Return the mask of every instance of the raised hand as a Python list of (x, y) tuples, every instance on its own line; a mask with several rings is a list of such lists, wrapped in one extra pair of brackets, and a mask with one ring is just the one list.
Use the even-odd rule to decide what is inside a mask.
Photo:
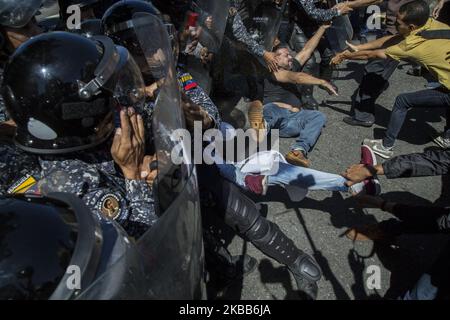
[(140, 169), (144, 159), (145, 141), (145, 131), (142, 117), (136, 113), (133, 108), (130, 108), (121, 110), (120, 114), (121, 128), (116, 129), (116, 131), (111, 148), (111, 153), (114, 160), (121, 170), (126, 179), (135, 180), (141, 179), (141, 174)]

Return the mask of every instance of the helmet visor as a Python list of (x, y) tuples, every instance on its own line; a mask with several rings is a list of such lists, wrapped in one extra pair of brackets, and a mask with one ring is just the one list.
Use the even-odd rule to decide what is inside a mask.
[(117, 49), (121, 57), (119, 65), (119, 70), (115, 78), (114, 88), (112, 88), (113, 96), (120, 105), (126, 107), (133, 107), (138, 108), (143, 107), (145, 100), (145, 88), (143, 79), (139, 68), (129, 52), (123, 47), (118, 47)]
[(43, 0), (0, 0), (0, 24), (7, 27), (17, 28), (21, 28), (28, 24), (42, 5)]

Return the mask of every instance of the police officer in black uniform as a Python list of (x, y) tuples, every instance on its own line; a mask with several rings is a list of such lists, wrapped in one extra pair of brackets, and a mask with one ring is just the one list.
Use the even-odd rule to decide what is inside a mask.
[(143, 117), (135, 111), (145, 101), (144, 87), (140, 72), (130, 54), (125, 48), (117, 46), (108, 37), (99, 37), (91, 40), (79, 35), (63, 32), (53, 32), (32, 38), (13, 54), (5, 69), (2, 91), (8, 113), (17, 125), (13, 144), (0, 144), (0, 164), (1, 178), (0, 193), (5, 194), (14, 194), (30, 188), (39, 190), (43, 181), (55, 179), (60, 191), (77, 194), (99, 218), (117, 220), (133, 237), (140, 237), (157, 219), (152, 188), (141, 175), (141, 168), (146, 158), (144, 146), (146, 141)]

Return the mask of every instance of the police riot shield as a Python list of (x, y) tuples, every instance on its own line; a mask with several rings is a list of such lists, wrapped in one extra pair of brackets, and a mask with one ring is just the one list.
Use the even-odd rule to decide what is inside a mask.
[(154, 193), (158, 197), (157, 201), (160, 218), (157, 224), (139, 239), (137, 247), (144, 260), (149, 287), (157, 298), (175, 298), (179, 299), (200, 298), (201, 290), (201, 279), (203, 271), (203, 250), (201, 220), (196, 173), (193, 164), (187, 158), (191, 141), (182, 139), (185, 132), (185, 121), (181, 106), (180, 93), (174, 63), (174, 53), (166, 26), (156, 16), (140, 13), (134, 16), (133, 21), (134, 29), (154, 78), (158, 81), (160, 89), (155, 102), (153, 117), (153, 131), (158, 169), (157, 180), (154, 185)]
[(159, 218), (155, 225), (137, 240), (132, 248), (128, 250), (111, 266), (86, 290), (79, 295), (78, 299), (199, 299), (204, 297), (203, 270), (204, 260), (201, 218), (195, 167), (187, 161), (179, 161), (185, 156), (186, 144), (191, 141), (183, 141), (181, 132), (184, 128), (184, 118), (181, 107), (179, 90), (174, 65), (173, 54), (166, 26), (155, 16), (144, 13), (138, 13), (133, 17), (132, 24), (139, 43), (135, 43), (144, 54), (150, 71), (158, 86), (152, 119), (154, 147), (156, 159), (152, 167), (157, 169), (157, 177), (153, 185), (153, 194), (155, 198), (155, 205)]
[(174, 54), (166, 27), (158, 17), (148, 14), (138, 13), (133, 16), (133, 28), (139, 43), (138, 43), (148, 66), (147, 71), (158, 85), (159, 90), (156, 94), (153, 110), (152, 123), (154, 144), (158, 167), (158, 178), (157, 182), (159, 206), (162, 211), (166, 210), (177, 196), (184, 189), (184, 185), (194, 168), (187, 160), (180, 164), (181, 159), (176, 158), (176, 152), (184, 150), (187, 142), (177, 138), (179, 132), (184, 129), (184, 116), (181, 106), (180, 93), (174, 63)]
[[(198, 45), (194, 48), (181, 48), (187, 55), (187, 69), (205, 91), (209, 94), (211, 87), (211, 72), (214, 56), (217, 55), (221, 46), (226, 26), (229, 8), (229, 4), (228, 0), (217, 0), (213, 1), (207, 0), (197, 0), (192, 3), (193, 12), (189, 12), (186, 18), (185, 29), (191, 28), (192, 32), (198, 40)], [(195, 27), (190, 26), (189, 23), (196, 24)], [(195, 15), (194, 19), (191, 15)]]
[(96, 279), (88, 288), (82, 290), (76, 299), (90, 300), (131, 299), (135, 300), (150, 299), (167, 300), (165, 299), (184, 300), (201, 299), (205, 297), (205, 292), (203, 278), (203, 264), (204, 258), (200, 212), (195, 176), (186, 185), (185, 192), (181, 193), (174, 201), (171, 207), (163, 214), (155, 225), (136, 242), (132, 241), (126, 248), (121, 256), (102, 273)]
[[(350, 21), (348, 15), (345, 15), (334, 18), (332, 21), (332, 25), (326, 31), (326, 37), (329, 43), (331, 49), (335, 52), (341, 52), (347, 48), (346, 41), (352, 40), (353, 36), (353, 28)], [(337, 0), (328, 0), (328, 6), (331, 8), (338, 3), (343, 1)]]
[(256, 8), (252, 18), (252, 25), (249, 30), (253, 38), (268, 51), (272, 51), (276, 37), (277, 37), (281, 24), (284, 12), (287, 5), (287, 0), (283, 0), (275, 1), (277, 0), (267, 1), (267, 0), (261, 2), (259, 6)]
[[(136, 240), (129, 237), (115, 220), (99, 222), (95, 215), (84, 205), (80, 206), (70, 202), (70, 210), (83, 211), (77, 213), (77, 219), (68, 222), (76, 225), (78, 237), (76, 239), (74, 255), (70, 258), (70, 266), (57, 288), (49, 298), (59, 300), (71, 299), (92, 300), (129, 299), (204, 299), (203, 264), (204, 257), (202, 241), (202, 231), (199, 209), (198, 193), (195, 175), (191, 175), (185, 186), (185, 190), (173, 201), (172, 205), (160, 218), (157, 223), (140, 238)], [(36, 182), (31, 176), (12, 194), (26, 194), (40, 196), (53, 196), (55, 192), (62, 193), (73, 192), (73, 185), (77, 183), (71, 180), (71, 176), (65, 171), (56, 170)], [(80, 281), (77, 286), (76, 271), (80, 273)], [(72, 267), (79, 267), (79, 272)], [(77, 200), (76, 196), (70, 195)]]

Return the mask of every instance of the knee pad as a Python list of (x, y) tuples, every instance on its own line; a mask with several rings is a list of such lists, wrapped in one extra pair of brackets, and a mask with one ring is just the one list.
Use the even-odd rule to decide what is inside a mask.
[(305, 278), (311, 281), (316, 282), (320, 280), (322, 276), (322, 272), (320, 267), (314, 259), (310, 256), (303, 252), (294, 263), (291, 267), (290, 265), (289, 268), (294, 275), (295, 276), (300, 276)]
[(245, 234), (255, 223), (260, 216), (260, 214), (254, 202), (243, 194), (239, 188), (233, 184), (227, 181), (223, 181), (222, 199), (226, 201), (223, 203), (225, 206), (225, 223), (241, 234)]

